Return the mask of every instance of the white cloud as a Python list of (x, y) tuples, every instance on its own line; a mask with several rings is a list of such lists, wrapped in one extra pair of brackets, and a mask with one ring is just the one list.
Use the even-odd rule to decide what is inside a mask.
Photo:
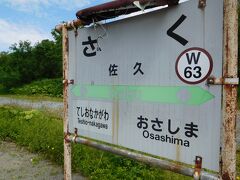
[(78, 9), (90, 4), (90, 3), (94, 1), (95, 0), (1, 0), (0, 4), (3, 4), (14, 9), (22, 12), (33, 13), (38, 16), (45, 16), (47, 15), (46, 10), (47, 8), (49, 10), (59, 8), (63, 10), (69, 10), (67, 11)]
[(50, 35), (47, 34), (43, 32), (37, 28), (33, 26), (24, 24), (17, 24), (11, 23), (3, 19), (0, 19), (0, 51), (5, 50), (7, 50), (9, 46), (15, 43), (18, 43), (21, 39), (22, 41), (27, 40), (29, 40), (33, 44), (44, 39), (48, 39), (51, 38)]

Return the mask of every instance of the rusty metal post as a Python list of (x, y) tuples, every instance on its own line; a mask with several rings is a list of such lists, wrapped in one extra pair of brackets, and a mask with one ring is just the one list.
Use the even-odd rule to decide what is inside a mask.
[(69, 54), (68, 48), (69, 46), (68, 41), (68, 37), (67, 28), (65, 24), (63, 24), (62, 27), (62, 38), (63, 56), (63, 81), (64, 87), (63, 91), (64, 101), (64, 137), (65, 135), (64, 142), (64, 180), (70, 180), (72, 179), (71, 174), (71, 142), (67, 140), (67, 137), (69, 133), (68, 128), (68, 84), (69, 86), (68, 79), (68, 72)]
[[(222, 152), (221, 172), (222, 179), (227, 180), (232, 180), (236, 179), (236, 123), (237, 101), (237, 85), (223, 85), (223, 127), (222, 131), (223, 135), (222, 144)], [(238, 53), (238, 15), (237, 8), (238, 0), (224, 0), (224, 53), (223, 74), (223, 78), (237, 78), (237, 73), (238, 61), (237, 57)]]

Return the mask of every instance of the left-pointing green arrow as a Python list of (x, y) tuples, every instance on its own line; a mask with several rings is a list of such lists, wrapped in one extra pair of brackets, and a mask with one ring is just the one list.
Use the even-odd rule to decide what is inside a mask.
[(74, 85), (71, 89), (72, 95), (86, 99), (93, 100), (112, 100), (116, 99), (126, 101), (135, 101), (152, 102), (168, 104), (178, 104), (195, 105), (199, 105), (204, 103), (214, 98), (214, 96), (209, 92), (198, 86), (140, 86), (118, 85)]

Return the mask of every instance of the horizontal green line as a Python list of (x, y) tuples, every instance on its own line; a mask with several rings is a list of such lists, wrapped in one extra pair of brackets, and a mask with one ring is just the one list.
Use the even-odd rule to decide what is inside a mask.
[(114, 100), (135, 101), (152, 102), (168, 104), (180, 104), (195, 105), (199, 105), (204, 103), (214, 98), (214, 96), (209, 92), (198, 86), (146, 86), (112, 85), (74, 85), (71, 89), (72, 95), (83, 98), (86, 98), (91, 100), (95, 99), (96, 100)]

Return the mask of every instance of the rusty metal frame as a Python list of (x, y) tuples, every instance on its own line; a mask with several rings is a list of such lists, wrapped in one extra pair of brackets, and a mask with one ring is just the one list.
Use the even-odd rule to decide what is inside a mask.
[(67, 24), (63, 24), (61, 25), (62, 37), (62, 43), (63, 63), (63, 91), (64, 99), (63, 97), (64, 105), (64, 149), (64, 179), (66, 180), (70, 180), (72, 179), (71, 174), (71, 142), (66, 139), (68, 138), (65, 138), (69, 135), (68, 124), (69, 122), (68, 117), (68, 87), (70, 80), (68, 80), (68, 76), (69, 52), (69, 45), (67, 28)]
[[(224, 84), (223, 87), (223, 91), (222, 114), (223, 119), (222, 132), (222, 143), (221, 160), (220, 164), (221, 172), (222, 179), (227, 180), (232, 180), (236, 179), (236, 129), (237, 95), (237, 85), (231, 84)], [(223, 58), (224, 56), (223, 63), (223, 78), (232, 78), (237, 79), (238, 61), (238, 0), (224, 0), (224, 45)]]
[(211, 77), (207, 80), (209, 85), (223, 85), (222, 118), (223, 116), (222, 125), (222, 137), (221, 159), (219, 163), (220, 169), (220, 175), (209, 173), (201, 170), (201, 157), (196, 157), (195, 168), (190, 168), (168, 161), (155, 158), (123, 149), (103, 144), (83, 138), (78, 136), (76, 130), (74, 135), (71, 135), (68, 130), (68, 85), (74, 82), (68, 79), (68, 63), (69, 59), (68, 54), (68, 35), (67, 30), (71, 29), (75, 29), (80, 26), (84, 26), (85, 22), (79, 19), (61, 24), (55, 28), (58, 32), (62, 32), (63, 42), (63, 73), (64, 95), (64, 180), (72, 180), (71, 171), (71, 142), (79, 143), (105, 151), (123, 156), (155, 166), (178, 173), (188, 176), (192, 176), (195, 179), (236, 179), (236, 123), (237, 101), (237, 92), (238, 76), (237, 78), (238, 61), (237, 57), (238, 53), (238, 23), (237, 0), (224, 0), (224, 44), (223, 53), (224, 57), (223, 66), (223, 78), (217, 78)]
[(232, 86), (240, 84), (239, 83), (239, 78), (221, 78), (209, 77), (207, 80), (207, 85), (232, 85)]
[(63, 31), (63, 27), (67, 29), (67, 30), (74, 29), (79, 27), (84, 26), (84, 21), (83, 23), (80, 19), (76, 19), (71, 21), (65, 22), (62, 24), (57, 25), (55, 28), (56, 31), (60, 33)]
[(216, 180), (220, 178), (218, 174), (212, 174), (202, 170), (201, 167), (201, 162), (199, 161), (199, 157), (196, 157), (195, 168), (191, 168), (172, 162), (169, 161), (156, 158), (142, 154), (131, 151), (117, 147), (112, 146), (108, 145), (95, 141), (90, 140), (82, 137), (76, 136), (76, 132), (75, 134), (67, 136), (66, 140), (70, 142), (77, 143), (92, 147), (96, 149), (102, 150), (108, 152), (122, 156), (135, 160), (151, 165), (157, 167), (174, 172), (188, 176), (193, 177), (195, 178), (193, 179), (209, 179)]
[(73, 84), (75, 80), (68, 79), (69, 52), (69, 48), (68, 35), (67, 31), (73, 29), (77, 26), (78, 27), (82, 25), (80, 20), (75, 20), (73, 21), (64, 23), (55, 27), (58, 32), (62, 32), (63, 54), (63, 69), (64, 101), (64, 180), (72, 180), (71, 167), (71, 143), (78, 143), (92, 147), (101, 150), (126, 157), (154, 166), (167, 170), (188, 176), (194, 177), (194, 179), (210, 179), (215, 180), (219, 179), (219, 174), (212, 174), (202, 170), (199, 164), (197, 157), (196, 156), (195, 167), (193, 168), (186, 167), (166, 160), (159, 159), (149, 156), (123, 149), (107, 145), (94, 141), (84, 138), (78, 136), (78, 131), (75, 127), (75, 133), (70, 135), (68, 128), (68, 122), (69, 124), (68, 115), (68, 88), (69, 84)]

